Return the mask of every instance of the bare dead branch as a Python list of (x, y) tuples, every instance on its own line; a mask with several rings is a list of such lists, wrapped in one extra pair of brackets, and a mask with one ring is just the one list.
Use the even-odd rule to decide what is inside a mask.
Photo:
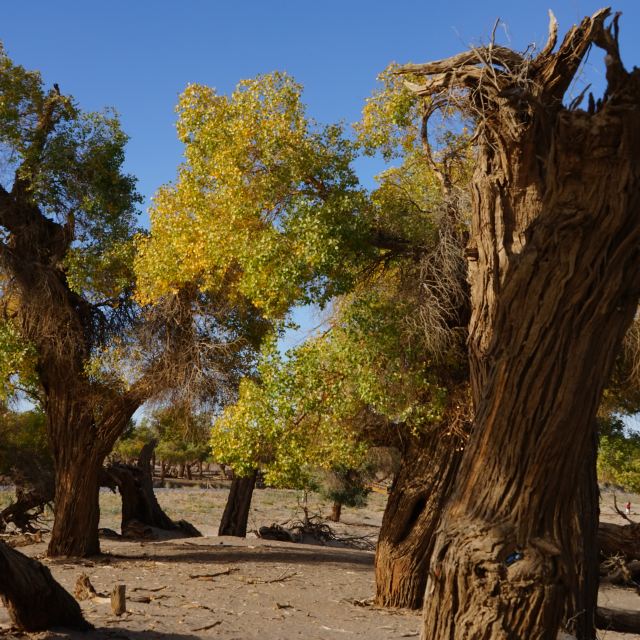
[(558, 26), (558, 22), (553, 12), (550, 8), (548, 11), (549, 17), (549, 32), (547, 41), (544, 47), (540, 52), (539, 56), (543, 58), (551, 54), (557, 42)]

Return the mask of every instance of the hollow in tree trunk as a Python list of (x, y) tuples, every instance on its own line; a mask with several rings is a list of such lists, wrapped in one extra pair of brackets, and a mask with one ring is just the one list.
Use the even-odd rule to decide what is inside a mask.
[(433, 429), (430, 434), (412, 441), (403, 455), (400, 468), (394, 480), (385, 510), (376, 550), (375, 564), (376, 592), (375, 601), (378, 606), (417, 609), (422, 606), (427, 579), (427, 570), (435, 541), (436, 530), (446, 501), (449, 495), (462, 454), (461, 441), (458, 436), (446, 435), (442, 431)]
[[(569, 32), (555, 53), (556, 26), (553, 21), (548, 45), (533, 59), (496, 45), (427, 65), (409, 66), (404, 70), (429, 76), (424, 86), (412, 85), (418, 93), (444, 96), (465, 89), (465, 105), (478, 119), (478, 156), (473, 182), (472, 240), (468, 248), (472, 311), (469, 333), (471, 384), (475, 410), (475, 426), (463, 456), (452, 497), (445, 508), (431, 561), (425, 599), (423, 639), (555, 639), (575, 596), (589, 578), (592, 553), (575, 548), (575, 527), (592, 529), (593, 524), (576, 520), (577, 492), (595, 435), (595, 414), (621, 340), (634, 315), (640, 291), (640, 157), (637, 152), (640, 135), (640, 71), (626, 72), (620, 60), (617, 41), (617, 17), (609, 29), (603, 25), (610, 10), (602, 10)], [(606, 49), (608, 89), (602, 101), (590, 100), (587, 112), (561, 102), (591, 44)], [(593, 624), (586, 621), (582, 638), (593, 638)]]
[(218, 535), (224, 535), (242, 537), (246, 536), (249, 512), (253, 493), (257, 477), (257, 471), (255, 471), (249, 476), (244, 477), (234, 476), (219, 528)]
[(46, 630), (55, 627), (65, 627), (84, 631), (93, 627), (85, 621), (77, 601), (55, 581), (47, 567), (9, 547), (0, 540), (0, 596), (9, 613), (12, 623), (20, 630), (29, 632)]

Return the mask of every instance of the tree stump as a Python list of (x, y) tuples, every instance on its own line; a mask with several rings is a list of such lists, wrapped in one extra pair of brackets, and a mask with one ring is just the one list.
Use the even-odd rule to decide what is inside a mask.
[(122, 584), (114, 585), (111, 595), (111, 604), (112, 610), (114, 614), (119, 616), (126, 612), (126, 585)]

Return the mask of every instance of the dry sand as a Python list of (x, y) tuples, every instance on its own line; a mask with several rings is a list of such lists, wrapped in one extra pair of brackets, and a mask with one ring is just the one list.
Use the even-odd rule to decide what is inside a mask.
[[(222, 489), (176, 489), (158, 491), (159, 502), (174, 519), (187, 518), (206, 535), (202, 538), (139, 542), (102, 539), (103, 557), (85, 561), (49, 561), (44, 559), (45, 543), (20, 549), (45, 561), (57, 580), (72, 592), (77, 577), (85, 571), (98, 592), (109, 593), (116, 584), (126, 584), (128, 600), (127, 613), (118, 617), (113, 615), (107, 598), (82, 602), (83, 611), (96, 630), (87, 634), (52, 632), (28, 635), (33, 638), (129, 639), (133, 640), (217, 638), (221, 640), (274, 640), (302, 638), (306, 640), (419, 638), (420, 614), (408, 611), (390, 611), (362, 605), (374, 594), (373, 552), (347, 548), (266, 541), (250, 536), (244, 539), (215, 536), (227, 492)], [(300, 517), (296, 491), (256, 490), (250, 521), (250, 529)], [(386, 496), (373, 493), (366, 509), (343, 509), (343, 522), (335, 527), (338, 535), (375, 538), (380, 525)], [(607, 587), (600, 592), (601, 605), (638, 610), (640, 598), (633, 590)], [(119, 499), (105, 492), (101, 494), (102, 526), (118, 529)], [(623, 522), (613, 509), (612, 493), (603, 493), (602, 520)], [(7, 631), (9, 621), (5, 610), (0, 607), (0, 637), (15, 637)], [(329, 505), (314, 497), (309, 503), (310, 511), (328, 514)], [(600, 631), (600, 640), (617, 640), (639, 636)], [(619, 496), (619, 502), (623, 504), (627, 496)], [(138, 597), (150, 602), (135, 602)], [(0, 503), (8, 497), (0, 494)]]

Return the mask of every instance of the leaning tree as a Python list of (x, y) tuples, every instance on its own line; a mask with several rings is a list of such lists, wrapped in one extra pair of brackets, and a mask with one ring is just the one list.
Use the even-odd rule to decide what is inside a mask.
[[(635, 315), (640, 289), (638, 261), (640, 186), (640, 72), (624, 69), (618, 47), (618, 15), (606, 26), (611, 11), (603, 9), (570, 30), (556, 50), (557, 24), (552, 16), (549, 41), (537, 55), (522, 55), (493, 43), (434, 63), (406, 66), (402, 71), (425, 77), (410, 87), (418, 94), (451, 101), (476, 120), (477, 163), (473, 179), (473, 219), (468, 254), (472, 312), (469, 333), (469, 357), (476, 424), (464, 454), (453, 494), (444, 513), (430, 567), (424, 609), (424, 638), (555, 638), (564, 616), (571, 609), (578, 637), (593, 638), (594, 573), (597, 508), (593, 483), (595, 417), (602, 392), (625, 331)], [(599, 101), (590, 96), (585, 110), (579, 108), (583, 94), (567, 104), (564, 98), (592, 44), (605, 51), (607, 89)]]

